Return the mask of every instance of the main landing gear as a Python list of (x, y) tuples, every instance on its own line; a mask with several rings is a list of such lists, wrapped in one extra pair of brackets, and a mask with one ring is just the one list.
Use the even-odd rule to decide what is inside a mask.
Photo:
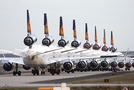
[(32, 74), (35, 75), (35, 74), (39, 75), (39, 69), (35, 67), (34, 68), (33, 70), (32, 68)]
[(47, 70), (49, 71), (47, 72), (50, 72), (53, 76), (55, 74), (59, 75), (60, 73), (60, 69), (58, 69), (51, 68)]
[(18, 64), (16, 62), (16, 65), (15, 69), (17, 70), (13, 71), (13, 76), (16, 76), (17, 73), (19, 77), (20, 75), (21, 77), (21, 71), (18, 71)]
[[(39, 69), (36, 67), (35, 66), (32, 70), (32, 74), (35, 75), (39, 75)], [(43, 69), (46, 69), (41, 67), (42, 71), (41, 69), (41, 75), (45, 75), (45, 70)]]

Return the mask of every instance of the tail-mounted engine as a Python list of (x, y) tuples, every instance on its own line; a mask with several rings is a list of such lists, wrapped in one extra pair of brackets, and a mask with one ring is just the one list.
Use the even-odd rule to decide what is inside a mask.
[(114, 45), (113, 38), (113, 32), (111, 30), (111, 45), (112, 45), (109, 49), (109, 51), (115, 52), (117, 49)]
[(95, 50), (98, 50), (102, 47), (98, 44), (96, 42), (93, 46), (94, 51)]
[(62, 47), (66, 46), (69, 42), (69, 41), (66, 37), (62, 37), (58, 42), (58, 45)]
[(90, 42), (86, 42), (83, 46), (83, 48), (88, 49), (89, 49), (93, 46), (92, 45)]
[(36, 36), (33, 34), (28, 34), (28, 36), (24, 38), (24, 43), (26, 46), (30, 46), (36, 42), (37, 40)]
[(3, 66), (3, 69), (6, 71), (11, 71), (13, 68), (14, 67), (13, 64), (12, 65), (9, 61), (7, 64), (6, 62)]
[(87, 62), (85, 61), (79, 61), (77, 65), (77, 66), (80, 70), (84, 70), (87, 66)]
[(77, 48), (79, 45), (80, 47), (81, 42), (77, 40), (73, 40), (75, 41), (72, 41), (71, 46)]
[(109, 48), (109, 51), (114, 52), (118, 49), (114, 46), (113, 46)]
[(105, 45), (102, 47), (102, 51), (108, 52), (106, 51), (108, 51), (108, 47), (109, 46)]
[(66, 71), (70, 71), (71, 70), (73, 66), (73, 62), (71, 61), (67, 62), (66, 61), (63, 65), (63, 67)]
[(42, 44), (47, 46), (51, 45), (54, 41), (53, 37), (52, 36), (48, 36), (46, 37), (42, 40)]

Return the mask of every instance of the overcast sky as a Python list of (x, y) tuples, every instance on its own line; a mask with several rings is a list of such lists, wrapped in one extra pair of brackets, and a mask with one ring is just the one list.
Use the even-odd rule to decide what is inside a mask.
[(49, 34), (54, 37), (55, 41), (54, 41), (53, 45), (57, 45), (58, 40), (60, 39), (59, 32), (59, 20), (61, 15), (63, 19), (63, 21), (64, 35), (68, 38), (70, 42), (67, 46), (70, 46), (70, 44), (73, 39), (73, 29), (72, 31), (73, 19), (77, 20), (76, 21), (76, 25), (77, 37), (82, 43), (80, 47), (82, 47), (85, 41), (85, 23), (89, 24), (88, 25), (88, 32), (90, 41), (93, 43), (95, 42), (94, 39), (95, 32), (94, 28), (96, 25), (97, 29), (98, 43), (102, 44), (103, 46), (103, 29), (107, 30), (106, 31), (106, 41), (107, 45), (110, 45), (111, 31), (113, 31), (114, 41), (115, 46), (118, 48), (118, 51), (125, 51), (129, 48), (130, 51), (134, 50), (134, 0), (0, 0), (0, 43), (0, 49), (13, 50), (16, 48), (20, 49), (24, 49), (26, 47), (23, 42), (23, 40), (27, 33), (27, 20), (26, 11), (28, 8), (30, 16), (31, 26), (32, 33), (36, 34), (38, 40), (36, 44), (41, 44), (42, 40), (44, 36), (44, 27), (43, 23), (44, 19), (44, 13), (47, 13), (47, 17), (48, 23)]

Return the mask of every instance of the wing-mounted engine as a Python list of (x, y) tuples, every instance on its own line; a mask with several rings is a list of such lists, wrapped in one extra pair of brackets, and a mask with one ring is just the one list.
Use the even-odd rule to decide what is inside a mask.
[(62, 47), (65, 47), (69, 42), (69, 40), (65, 37), (64, 36), (63, 28), (62, 17), (60, 17), (60, 34), (61, 38), (58, 42), (58, 45)]
[(109, 63), (105, 58), (104, 61), (101, 62), (101, 66), (104, 68), (108, 68), (109, 67)]
[(90, 63), (90, 65), (91, 69), (95, 69), (98, 68), (99, 64), (99, 62), (97, 62), (97, 61), (93, 59)]
[(90, 49), (92, 47), (92, 43), (89, 41), (88, 37), (88, 33), (87, 22), (85, 25), (85, 38), (86, 42), (83, 46), (83, 48), (88, 49)]
[(114, 46), (113, 39), (113, 34), (111, 30), (111, 48), (110, 46), (109, 51), (114, 52), (118, 49)]
[(97, 43), (97, 36), (96, 25), (95, 27), (95, 45), (94, 43), (93, 47), (94, 50), (98, 50), (102, 47)]
[(37, 40), (36, 36), (33, 34), (31, 34), (30, 20), (29, 15), (29, 11), (27, 9), (27, 37), (24, 38), (24, 43), (26, 46), (30, 46), (36, 42)]
[(118, 62), (115, 61), (111, 62), (111, 66), (112, 68), (116, 68), (117, 67), (117, 63)]
[(44, 31), (45, 37), (42, 41), (42, 44), (47, 46), (51, 45), (54, 41), (53, 37), (49, 35), (48, 30), (48, 29), (47, 16), (45, 12), (44, 17)]
[(82, 60), (78, 62), (77, 65), (78, 69), (83, 70), (87, 68), (87, 62), (84, 60)]
[(104, 46), (102, 47), (102, 51), (103, 51), (107, 52), (108, 50), (108, 46), (106, 44), (106, 40), (105, 29), (104, 30)]
[(119, 62), (118, 65), (119, 68), (123, 68), (125, 66), (124, 62)]
[(132, 65), (130, 62), (127, 62), (125, 66), (126, 66), (126, 68), (130, 69)]
[(70, 60), (66, 60), (68, 61), (64, 62), (63, 67), (66, 71), (71, 71), (73, 67), (73, 62)]
[(72, 41), (71, 46), (77, 48), (79, 46), (80, 46), (81, 43), (78, 39), (77, 41), (76, 31), (75, 20), (73, 20), (73, 25), (74, 37), (74, 41)]
[(28, 67), (24, 65), (23, 64), (23, 69), (28, 70), (32, 67)]
[(9, 62), (7, 64), (6, 62), (3, 66), (3, 69), (6, 71), (11, 71), (13, 69), (14, 65)]
[(134, 61), (132, 64), (133, 68), (134, 66)]

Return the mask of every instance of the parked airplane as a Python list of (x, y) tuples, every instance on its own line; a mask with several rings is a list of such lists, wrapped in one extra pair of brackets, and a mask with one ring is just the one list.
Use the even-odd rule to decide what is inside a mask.
[[(102, 54), (97, 55), (93, 55), (90, 53), (94, 50), (82, 49), (77, 48), (80, 44), (81, 43), (77, 40), (76, 35), (75, 21), (73, 21), (74, 26), (73, 31), (74, 29), (74, 40), (72, 43), (72, 48), (67, 48), (65, 47), (68, 43), (69, 42), (67, 38), (65, 36), (64, 38), (63, 28), (62, 17), (60, 17), (60, 34), (61, 38), (58, 42), (59, 47), (55, 46), (51, 46), (51, 45), (54, 41), (54, 40), (48, 33), (48, 27), (47, 23), (46, 14), (44, 14), (45, 35), (45, 37), (42, 41), (42, 45), (34, 45), (34, 44), (37, 40), (36, 36), (35, 35), (31, 33), (30, 20), (29, 16), (29, 12), (27, 9), (27, 35), (24, 39), (24, 44), (28, 47), (23, 50), (17, 50), (17, 52), (15, 52), (4, 50), (0, 50), (1, 51), (7, 52), (23, 57), (16, 60), (5, 58), (1, 59), (2, 62), (4, 62), (3, 68), (7, 71), (9, 71), (13, 69), (13, 64), (11, 63), (16, 63), (16, 71), (13, 71), (13, 75), (17, 75), (15, 74), (21, 75), (21, 71), (18, 71), (18, 64), (22, 64), (24, 69), (28, 70), (29, 69), (32, 67), (34, 68), (32, 71), (33, 75), (37, 74), (38, 76), (39, 74), (39, 67), (43, 69), (49, 66), (50, 67), (48, 70), (52, 75), (61, 73), (60, 72), (60, 68), (63, 63), (63, 65), (64, 69), (68, 72), (72, 71), (74, 66), (74, 62), (76, 62), (78, 68), (82, 70), (83, 70), (87, 67), (89, 63), (87, 62), (90, 62), (90, 67), (94, 68), (94, 66), (98, 66), (98, 62), (100, 62), (94, 59), (100, 58), (101, 55), (105, 55), (106, 57), (110, 55), (110, 56), (121, 55), (118, 53), (105, 52)], [(95, 33), (95, 40), (96, 42), (92, 49), (94, 49), (98, 50), (100, 47), (97, 43), (97, 33)], [(95, 32), (96, 32), (96, 26), (95, 28)], [(91, 58), (92, 60), (92, 61), (90, 60)], [(71, 55), (73, 56), (68, 56)], [(97, 47), (99, 46), (99, 48)], [(101, 52), (103, 52), (102, 50)], [(97, 61), (97, 65), (96, 63)], [(42, 73), (44, 73), (43, 71)]]

